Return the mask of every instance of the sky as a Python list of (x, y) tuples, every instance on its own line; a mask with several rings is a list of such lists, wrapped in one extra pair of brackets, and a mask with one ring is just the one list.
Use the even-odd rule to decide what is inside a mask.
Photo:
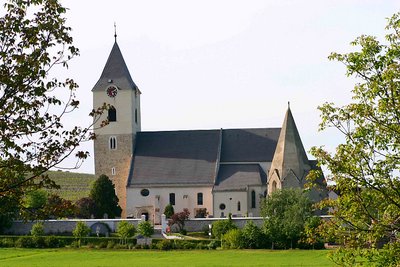
[[(108, 1), (100, 0), (94, 1), (62, 0), (63, 4), (69, 9), (66, 15), (67, 25), (71, 26), (75, 45), (80, 49), (80, 56), (70, 62), (67, 74), (79, 84), (77, 95), (81, 102), (80, 107), (66, 124), (78, 124), (84, 126), (91, 123), (91, 118), (87, 115), (93, 107), (91, 90), (99, 78), (114, 42), (114, 21), (117, 29), (117, 41), (133, 79), (142, 92), (141, 99), (142, 131), (152, 131), (198, 129), (281, 127), (289, 101), (304, 146), (307, 151), (313, 146), (325, 146), (330, 152), (344, 139), (334, 128), (319, 133), (320, 114), (316, 107), (326, 102), (332, 102), (340, 106), (351, 102), (351, 90), (357, 80), (346, 76), (345, 66), (341, 63), (329, 61), (328, 57), (331, 52), (344, 53), (357, 50), (349, 44), (358, 36), (364, 34), (373, 35), (384, 41), (386, 19), (400, 10), (400, 1), (345, 0), (341, 1), (301, 0), (249, 0), (185, 1), (174, 0), (124, 1), (120, 0)], [(90, 152), (91, 156), (76, 172), (94, 173), (93, 143), (85, 143), (81, 148)], [(70, 158), (62, 166), (71, 166), (74, 159)]]

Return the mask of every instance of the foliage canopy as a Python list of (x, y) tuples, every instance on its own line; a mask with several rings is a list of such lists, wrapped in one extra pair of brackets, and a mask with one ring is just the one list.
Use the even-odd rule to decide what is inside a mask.
[(283, 189), (276, 191), (262, 203), (261, 212), (264, 219), (264, 228), (265, 232), (272, 244), (272, 248), (274, 248), (275, 243), (281, 243), (280, 245), (284, 247), (290, 245), (291, 249), (299, 240), (306, 221), (312, 214), (312, 203), (307, 193), (301, 189)]
[[(400, 12), (388, 19), (386, 40), (384, 44), (374, 37), (363, 34), (351, 43), (358, 51), (345, 54), (332, 53), (329, 58), (343, 63), (347, 69), (347, 76), (356, 76), (357, 82), (353, 89), (352, 103), (338, 108), (332, 103), (326, 103), (318, 108), (322, 113), (321, 131), (331, 126), (340, 131), (345, 137), (345, 142), (337, 146), (335, 153), (330, 154), (322, 147), (313, 147), (312, 154), (331, 171), (334, 187), (339, 196), (336, 200), (324, 201), (322, 205), (333, 207), (332, 213), (334, 217), (325, 227), (327, 234), (342, 242), (346, 245), (346, 249), (339, 251), (343, 257), (336, 258), (340, 264), (351, 264), (358, 257), (368, 258), (372, 261), (378, 260), (380, 256), (392, 250), (398, 255), (400, 254), (400, 153)], [(380, 247), (385, 242), (387, 250), (375, 250), (374, 248)], [(400, 264), (400, 259), (394, 261), (393, 266)], [(371, 250), (359, 250), (367, 246)]]
[(104, 214), (108, 214), (108, 218), (113, 218), (121, 216), (122, 209), (118, 204), (118, 198), (115, 193), (115, 187), (111, 180), (105, 175), (101, 175), (94, 183), (90, 193), (90, 197), (96, 205), (96, 209), (94, 211), (94, 216), (97, 218), (103, 218)]
[[(77, 126), (65, 127), (64, 123), (69, 113), (77, 109), (79, 102), (74, 95), (78, 85), (71, 78), (55, 78), (54, 69), (65, 70), (68, 66), (68, 62), (79, 54), (79, 50), (73, 45), (73, 40), (70, 34), (71, 28), (67, 26), (65, 17), (66, 9), (56, 0), (7, 0), (0, 8), (0, 13), (4, 14), (0, 19), (0, 184), (0, 214), (16, 217), (16, 208), (23, 209), (23, 197), (26, 191), (30, 191), (41, 187), (52, 188), (57, 188), (56, 184), (47, 176), (46, 171), (53, 167), (57, 167), (63, 160), (75, 152), (77, 159), (76, 167), (88, 156), (88, 152), (75, 150), (83, 140), (90, 140), (93, 136), (88, 128), (82, 128)], [(97, 120), (102, 108), (89, 114)]]

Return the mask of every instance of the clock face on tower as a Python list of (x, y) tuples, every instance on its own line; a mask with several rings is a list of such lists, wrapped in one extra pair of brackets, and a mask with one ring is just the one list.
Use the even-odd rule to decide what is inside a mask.
[(118, 91), (118, 88), (116, 86), (112, 85), (110, 86), (106, 89), (106, 92), (108, 96), (113, 98), (117, 95)]

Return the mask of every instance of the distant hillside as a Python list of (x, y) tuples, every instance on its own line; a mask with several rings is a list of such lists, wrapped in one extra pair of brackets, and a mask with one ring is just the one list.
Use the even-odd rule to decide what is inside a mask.
[(51, 192), (55, 193), (61, 197), (73, 201), (75, 201), (83, 197), (89, 196), (91, 185), (97, 178), (96, 176), (92, 174), (78, 173), (58, 171), (49, 171), (48, 173), (50, 178), (56, 182), (56, 184), (61, 186), (61, 189), (57, 190), (48, 190)]

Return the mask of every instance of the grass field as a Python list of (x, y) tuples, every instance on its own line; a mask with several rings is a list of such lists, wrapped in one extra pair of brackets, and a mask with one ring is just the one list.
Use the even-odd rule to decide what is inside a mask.
[(201, 250), (179, 251), (159, 251), (137, 250), (133, 251), (101, 250), (69, 249), (8, 249), (4, 248), (0, 250), (0, 266), (18, 266), (22, 267), (27, 266), (55, 266), (59, 267), (68, 266), (155, 266), (205, 266), (209, 267), (214, 266), (336, 266), (326, 258), (329, 251), (323, 250), (319, 251), (291, 250), (280, 251), (260, 250), (225, 250), (207, 251)]
[(90, 192), (91, 183), (95, 181), (97, 177), (95, 175), (91, 174), (77, 173), (69, 172), (53, 171), (49, 171), (48, 174), (50, 178), (56, 182), (56, 184), (61, 186), (61, 189), (57, 190), (49, 190), (49, 191), (58, 195), (63, 198), (73, 201), (75, 201), (83, 197), (88, 197)]

